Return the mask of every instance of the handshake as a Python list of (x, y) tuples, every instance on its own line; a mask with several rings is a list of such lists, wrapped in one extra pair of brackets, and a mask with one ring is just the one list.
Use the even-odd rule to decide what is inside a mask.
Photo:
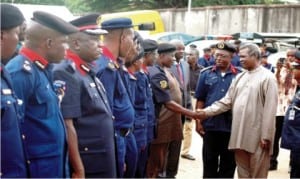
[(203, 109), (198, 109), (195, 111), (193, 111), (191, 116), (189, 116), (195, 120), (202, 122), (204, 119), (205, 121), (206, 115), (206, 114)]

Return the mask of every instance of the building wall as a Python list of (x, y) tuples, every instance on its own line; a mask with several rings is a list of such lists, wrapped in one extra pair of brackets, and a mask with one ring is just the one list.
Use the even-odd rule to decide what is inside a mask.
[(214, 6), (199, 8), (194, 8), (189, 12), (185, 9), (167, 9), (157, 10), (159, 11), (164, 22), (166, 31), (171, 31), (184, 32), (195, 35), (208, 34), (231, 34), (239, 32), (277, 32), (300, 33), (300, 4), (295, 5), (254, 5), (232, 6)]

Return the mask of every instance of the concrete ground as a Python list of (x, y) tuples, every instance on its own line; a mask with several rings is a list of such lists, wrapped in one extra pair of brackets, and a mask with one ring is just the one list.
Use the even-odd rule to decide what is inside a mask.
[[(191, 161), (186, 159), (180, 158), (179, 170), (177, 175), (176, 178), (181, 179), (197, 179), (202, 178), (203, 173), (202, 162), (202, 138), (195, 132), (193, 132), (193, 136), (191, 149), (190, 154), (194, 156), (196, 159), (195, 161)], [(289, 178), (288, 168), (289, 164), (289, 150), (287, 150), (281, 149), (279, 153), (278, 162), (278, 169), (275, 171), (270, 171), (268, 175), (268, 178)], [(236, 178), (238, 178), (236, 172), (235, 177)]]

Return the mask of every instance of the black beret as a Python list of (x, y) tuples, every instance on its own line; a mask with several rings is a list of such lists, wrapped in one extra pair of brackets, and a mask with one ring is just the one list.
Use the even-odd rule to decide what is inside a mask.
[(114, 19), (110, 19), (102, 22), (101, 24), (101, 28), (106, 30), (121, 29), (134, 27), (133, 26), (131, 19), (127, 18), (112, 18)]
[(0, 4), (1, 8), (0, 13), (1, 11), (1, 29), (8, 29), (16, 27), (22, 24), (25, 20), (25, 19), (21, 11), (16, 7), (12, 5), (8, 4)]
[(270, 53), (277, 53), (279, 51), (275, 48), (271, 47), (266, 47), (266, 49), (265, 50)]
[(159, 54), (164, 53), (172, 52), (176, 51), (176, 46), (169, 43), (161, 43), (159, 44), (158, 45), (158, 52)]
[(156, 41), (154, 40), (149, 39), (145, 39), (144, 41), (143, 39), (142, 46), (143, 48), (145, 53), (153, 51), (157, 49), (158, 47), (158, 45)]
[(76, 27), (60, 18), (52, 14), (40, 11), (36, 11), (33, 13), (33, 17), (32, 20), (38, 23), (54, 30), (66, 35), (78, 32), (78, 30)]
[(235, 46), (229, 43), (225, 42), (221, 42), (216, 44), (216, 48), (220, 50), (223, 50), (234, 53), (235, 51), (236, 53), (236, 49)]
[(94, 14), (89, 14), (78, 18), (74, 20), (70, 21), (71, 24), (79, 28), (80, 31), (83, 32), (90, 34), (95, 35), (107, 34), (107, 31), (102, 29), (98, 26), (97, 22), (99, 19), (100, 18), (100, 14), (98, 13), (92, 13)]

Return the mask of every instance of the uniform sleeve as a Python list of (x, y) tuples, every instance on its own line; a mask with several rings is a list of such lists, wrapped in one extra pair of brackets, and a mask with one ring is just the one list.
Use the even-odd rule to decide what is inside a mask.
[[(25, 110), (29, 97), (33, 93), (33, 89), (35, 89), (33, 80), (32, 75), (33, 74), (22, 71), (17, 71), (10, 73), (13, 87), (17, 97), (23, 101), (23, 105), (21, 105), (21, 110), (23, 114), (25, 114)], [(9, 72), (9, 69), (8, 70)]]
[(110, 69), (104, 68), (97, 73), (97, 77), (99, 78), (103, 85), (106, 91), (106, 94), (110, 104), (111, 109), (113, 109), (114, 94), (118, 78), (117, 77), (117, 71), (112, 70)]
[(168, 80), (166, 76), (162, 73), (158, 73), (151, 78), (151, 82), (153, 93), (154, 98), (157, 103), (165, 103), (172, 100), (171, 99), (169, 92), (169, 89)]
[(274, 133), (275, 129), (275, 119), (277, 107), (278, 97), (278, 92), (276, 79), (272, 76), (271, 76), (266, 80), (264, 81), (263, 85), (264, 99), (265, 101), (263, 111), (263, 115), (262, 120), (263, 118), (262, 125), (262, 139), (267, 139), (271, 141), (273, 140)]
[(62, 100), (61, 104), (61, 108), (62, 114), (65, 119), (76, 118), (80, 117), (81, 115), (81, 90), (81, 86), (79, 83), (71, 74), (64, 70), (55, 70), (53, 73), (54, 81), (56, 80), (60, 80), (65, 82), (66, 86), (65, 90), (65, 94)]
[(207, 90), (205, 88), (205, 81), (206, 75), (207, 74), (203, 73), (199, 75), (199, 77), (197, 85), (195, 91), (195, 97), (196, 99), (201, 101), (205, 101), (207, 94)]

